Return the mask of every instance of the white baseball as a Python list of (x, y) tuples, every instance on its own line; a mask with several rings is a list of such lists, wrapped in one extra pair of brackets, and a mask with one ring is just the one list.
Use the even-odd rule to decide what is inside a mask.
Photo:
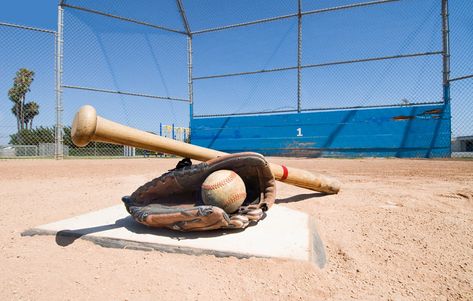
[(246, 198), (246, 190), (244, 182), (238, 174), (231, 170), (218, 170), (209, 175), (205, 180), (202, 185), (201, 193), (204, 204), (216, 206), (221, 208), (228, 213), (232, 213), (238, 210), (238, 209), (243, 203)]

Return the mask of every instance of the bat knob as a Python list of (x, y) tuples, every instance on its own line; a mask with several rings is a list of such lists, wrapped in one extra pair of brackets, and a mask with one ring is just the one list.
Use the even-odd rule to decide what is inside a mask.
[(82, 147), (87, 145), (91, 140), (94, 135), (96, 130), (97, 120), (97, 116), (95, 108), (89, 105), (86, 105), (81, 107), (74, 117), (71, 134), (73, 143), (77, 146)]

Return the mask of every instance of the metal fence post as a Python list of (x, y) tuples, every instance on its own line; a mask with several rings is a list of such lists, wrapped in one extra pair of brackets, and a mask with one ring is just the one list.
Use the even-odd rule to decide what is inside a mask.
[(442, 43), (443, 49), (442, 53), (443, 59), (443, 98), (444, 102), (450, 102), (450, 56), (449, 25), (448, 4), (448, 0), (442, 0)]
[(55, 36), (56, 52), (56, 61), (55, 59), (56, 71), (55, 77), (56, 85), (56, 114), (55, 137), (55, 159), (63, 159), (64, 154), (63, 141), (63, 132), (62, 115), (63, 111), (62, 98), (62, 89), (63, 59), (63, 7), (59, 4), (58, 11), (57, 32)]
[(297, 112), (300, 113), (301, 111), (301, 89), (302, 73), (301, 75), (302, 67), (301, 69), (302, 63), (302, 7), (301, 0), (298, 0), (298, 29), (297, 50)]
[(189, 124), (189, 128), (191, 128), (191, 124), (193, 116), (194, 116), (193, 109), (193, 78), (192, 71), (193, 73), (192, 58), (193, 53), (192, 50), (192, 35), (187, 36), (187, 44), (188, 64), (188, 87), (189, 107), (189, 111), (190, 117)]

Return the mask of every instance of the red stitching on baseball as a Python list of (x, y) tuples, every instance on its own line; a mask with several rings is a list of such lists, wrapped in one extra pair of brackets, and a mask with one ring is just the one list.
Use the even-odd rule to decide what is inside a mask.
[(246, 198), (246, 192), (239, 192), (241, 193), (237, 193), (228, 198), (225, 203), (226, 203), (227, 206), (228, 204), (229, 203), (233, 203), (243, 197)]
[(222, 187), (229, 183), (235, 179), (237, 175), (234, 171), (231, 171), (230, 175), (226, 178), (222, 180), (212, 184), (203, 184), (202, 187), (203, 189), (208, 190), (214, 190)]

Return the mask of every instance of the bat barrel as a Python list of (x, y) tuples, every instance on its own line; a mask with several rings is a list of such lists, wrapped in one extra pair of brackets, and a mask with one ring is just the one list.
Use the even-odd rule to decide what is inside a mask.
[[(136, 129), (108, 120), (97, 115), (95, 110), (92, 106), (86, 105), (79, 110), (74, 119), (72, 129), (72, 139), (75, 145), (80, 146), (85, 146), (92, 141), (126, 145), (148, 150), (167, 153), (202, 161), (206, 161), (220, 156), (227, 155), (227, 153), (198, 146), (155, 135), (147, 132)], [(276, 179), (286, 183), (316, 191), (332, 194), (337, 193), (340, 189), (340, 182), (333, 178), (299, 169), (286, 167), (281, 165), (270, 163), (270, 167)]]
[(92, 141), (131, 146), (152, 151), (162, 152), (203, 161), (220, 156), (225, 155), (226, 153), (197, 146), (164, 137), (158, 136), (151, 133), (132, 128), (103, 118), (97, 115), (95, 110), (92, 106), (86, 105), (79, 110), (74, 119), (71, 133), (73, 142), (76, 146), (85, 146)]
[(85, 105), (77, 112), (73, 121), (72, 129), (71, 134), (73, 143), (77, 146), (83, 147), (87, 145), (92, 139), (95, 134), (96, 130), (97, 122), (97, 116), (95, 108), (89, 105)]

